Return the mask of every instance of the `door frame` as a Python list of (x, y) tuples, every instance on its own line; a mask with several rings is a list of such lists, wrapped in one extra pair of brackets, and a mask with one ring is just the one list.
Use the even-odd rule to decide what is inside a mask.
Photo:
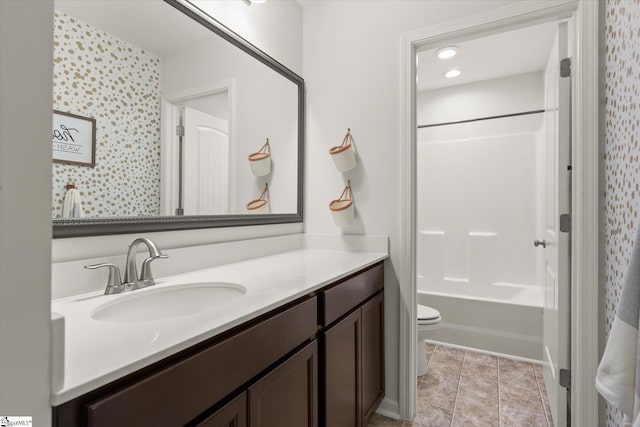
[[(236, 131), (236, 100), (235, 79), (228, 79), (217, 82), (161, 95), (161, 106), (160, 173), (161, 215), (168, 215), (173, 216), (178, 205), (178, 138), (176, 134), (176, 128), (180, 123), (180, 110), (184, 102), (202, 97), (218, 94), (227, 91), (228, 97), (229, 125), (228, 129), (229, 139), (229, 197), (235, 193), (235, 183)], [(231, 199), (228, 206), (232, 206)]]
[(548, 21), (572, 17), (574, 24), (570, 35), (573, 39), (572, 118), (572, 165), (571, 312), (571, 419), (574, 426), (596, 426), (598, 421), (598, 397), (595, 388), (595, 374), (599, 358), (598, 343), (598, 316), (599, 222), (598, 207), (599, 169), (598, 46), (598, 2), (582, 0), (562, 0), (551, 2), (520, 2), (475, 15), (404, 33), (401, 38), (401, 68), (400, 73), (401, 95), (401, 154), (400, 253), (399, 280), (400, 299), (399, 382), (399, 416), (410, 420), (416, 413), (416, 308), (417, 300), (416, 277), (416, 128), (416, 81), (415, 56), (417, 49), (426, 45), (445, 42), (449, 39), (490, 34)]

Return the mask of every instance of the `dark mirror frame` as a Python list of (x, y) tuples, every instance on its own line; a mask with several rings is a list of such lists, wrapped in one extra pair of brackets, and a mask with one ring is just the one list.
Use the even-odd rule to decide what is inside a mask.
[(92, 236), (146, 232), (153, 232), (192, 229), (275, 224), (303, 222), (303, 168), (304, 164), (305, 106), (304, 79), (258, 48), (186, 0), (163, 0), (167, 3), (196, 21), (298, 86), (298, 163), (297, 212), (290, 214), (251, 215), (247, 214), (200, 216), (164, 216), (105, 218), (68, 219), (53, 219), (53, 237), (58, 238)]

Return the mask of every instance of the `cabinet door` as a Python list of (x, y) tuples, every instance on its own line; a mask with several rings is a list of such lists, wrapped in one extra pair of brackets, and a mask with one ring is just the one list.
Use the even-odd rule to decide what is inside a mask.
[(384, 396), (385, 383), (384, 366), (384, 294), (381, 293), (361, 307), (362, 335), (362, 405), (364, 425), (366, 425), (374, 413)]
[(325, 426), (330, 427), (358, 427), (362, 425), (360, 396), (360, 345), (361, 325), (360, 310), (357, 310), (324, 333), (325, 368), (324, 373), (325, 377), (324, 404)]
[(317, 375), (318, 363), (318, 356), (317, 341), (312, 342), (249, 388), (249, 426), (254, 427), (283, 427), (287, 426), (296, 427), (317, 427), (318, 413), (317, 409), (318, 395)]
[(196, 426), (198, 427), (247, 427), (247, 403), (246, 392), (244, 392), (226, 405), (217, 411), (201, 423)]

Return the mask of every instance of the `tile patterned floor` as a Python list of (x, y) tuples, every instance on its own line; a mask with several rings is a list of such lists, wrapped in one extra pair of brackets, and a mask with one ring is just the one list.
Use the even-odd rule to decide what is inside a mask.
[(428, 366), (426, 375), (418, 378), (417, 413), (413, 421), (392, 420), (378, 415), (374, 416), (368, 427), (456, 427), (460, 426), (503, 427), (553, 427), (549, 405), (540, 366), (484, 354), (437, 345), (427, 344), (427, 352)]

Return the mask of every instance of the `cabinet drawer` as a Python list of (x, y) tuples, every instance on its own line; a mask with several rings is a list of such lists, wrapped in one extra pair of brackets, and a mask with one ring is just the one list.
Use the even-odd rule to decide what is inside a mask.
[(219, 343), (146, 378), (131, 386), (85, 406), (88, 425), (92, 427), (127, 425), (160, 427), (183, 425), (204, 411), (284, 356), (297, 346), (315, 335), (317, 328), (317, 300), (313, 297), (255, 325)]
[(380, 263), (320, 293), (322, 305), (321, 313), (322, 317), (321, 322), (323, 326), (327, 326), (357, 306), (363, 301), (377, 292), (383, 289), (384, 283), (384, 275), (383, 264)]

